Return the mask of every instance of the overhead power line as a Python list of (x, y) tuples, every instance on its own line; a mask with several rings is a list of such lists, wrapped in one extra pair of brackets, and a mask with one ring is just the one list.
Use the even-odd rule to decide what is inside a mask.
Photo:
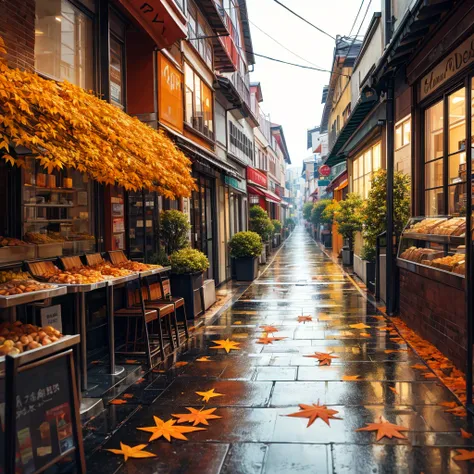
[(327, 72), (347, 77), (351, 77), (349, 75), (341, 73), (336, 73), (332, 71), (325, 69), (323, 69), (318, 67), (308, 66), (290, 62), (275, 58), (265, 55), (253, 52), (248, 51), (243, 48), (239, 48), (240, 50), (258, 57), (284, 64), (300, 68), (317, 71), (320, 72)]
[(285, 5), (278, 0), (274, 0), (275, 2), (300, 19), (314, 28), (325, 35), (334, 40), (336, 40), (336, 38), (320, 28), (315, 25), (302, 16), (295, 12)]
[(347, 55), (348, 58), (351, 50), (356, 38), (357, 38), (364, 22), (367, 15), (372, 2), (372, 0), (370, 0), (368, 4), (363, 18), (357, 32), (355, 36), (354, 36), (349, 48)]
[(362, 0), (361, 4), (360, 5), (359, 9), (355, 18), (348, 36), (351, 36), (351, 34), (353, 30), (358, 18), (364, 4), (365, 0)]
[(272, 40), (281, 47), (287, 51), (300, 59), (317, 68), (321, 69), (319, 66), (313, 63), (305, 58), (294, 52), (288, 48), (272, 36), (263, 30), (257, 25), (251, 21), (249, 20), (248, 19), (249, 23), (250, 23), (262, 33)]

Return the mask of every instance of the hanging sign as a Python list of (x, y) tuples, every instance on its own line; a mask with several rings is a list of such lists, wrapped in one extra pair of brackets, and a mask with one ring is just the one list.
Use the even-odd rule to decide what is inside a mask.
[(245, 181), (241, 181), (233, 177), (227, 176), (227, 174), (224, 178), (226, 184), (240, 191), (245, 193), (247, 190)]
[(267, 176), (264, 172), (258, 170), (251, 167), (247, 167), (247, 180), (253, 183), (262, 187), (266, 188), (268, 187), (268, 183)]
[(327, 165), (321, 165), (323, 166), (319, 167), (319, 172), (320, 176), (326, 177), (330, 175), (331, 171), (331, 168)]
[(452, 77), (460, 71), (474, 62), (474, 37), (471, 37), (463, 43), (450, 54), (427, 74), (422, 79), (420, 87), (420, 99), (423, 99), (440, 87)]
[(318, 180), (318, 186), (328, 186), (330, 184), (330, 180), (326, 180), (322, 179), (324, 180)]

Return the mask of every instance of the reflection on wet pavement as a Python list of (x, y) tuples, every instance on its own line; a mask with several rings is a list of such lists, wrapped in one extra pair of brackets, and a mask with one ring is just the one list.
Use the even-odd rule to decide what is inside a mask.
[[(143, 381), (123, 394), (128, 403), (119, 407), (110, 407), (103, 417), (93, 421), (85, 429), (97, 434), (101, 447), (88, 451), (88, 472), (95, 473), (277, 474), (290, 473), (448, 473), (471, 472), (472, 464), (453, 461), (457, 448), (474, 448), (474, 441), (460, 437), (460, 427), (470, 432), (469, 420), (446, 413), (440, 402), (456, 401), (454, 397), (437, 379), (426, 379), (412, 365), (423, 363), (402, 340), (393, 341), (388, 331), (379, 330), (387, 325), (373, 305), (369, 303), (337, 265), (330, 260), (301, 228), (296, 229), (260, 278), (247, 288), (234, 304), (196, 332), (187, 349), (179, 356), (182, 366), (144, 374)], [(148, 435), (136, 429), (153, 424), (153, 415), (167, 421), (175, 413), (186, 413), (186, 407), (202, 408), (201, 398), (194, 392), (211, 390), (224, 395), (211, 399), (206, 405), (222, 418), (210, 420), (205, 430), (187, 434), (189, 441), (174, 440), (170, 443), (162, 438), (149, 444), (145, 450), (156, 454), (156, 458), (124, 460), (104, 450), (118, 447), (121, 442), (133, 446), (147, 443)], [(319, 419), (307, 428), (307, 419), (283, 416), (298, 411), (298, 404), (310, 404), (319, 402), (337, 411), (341, 420), (331, 420), (330, 427)], [(383, 438), (377, 442), (374, 432), (358, 432), (354, 431), (378, 420), (381, 415), (392, 423), (408, 427), (405, 440)], [(212, 350), (213, 341), (228, 338), (241, 344), (239, 351)], [(264, 325), (275, 326), (279, 331), (269, 336), (285, 338), (268, 344), (258, 344)], [(331, 365), (319, 365), (318, 359), (306, 357), (316, 352), (332, 353)], [(306, 322), (298, 322), (298, 316), (310, 316)], [(210, 362), (197, 361), (207, 355)], [(358, 380), (345, 381), (348, 376)]]

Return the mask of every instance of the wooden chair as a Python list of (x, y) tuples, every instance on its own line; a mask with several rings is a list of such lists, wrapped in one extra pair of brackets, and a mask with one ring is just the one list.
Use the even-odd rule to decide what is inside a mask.
[[(168, 277), (162, 277), (160, 274), (157, 281), (151, 283), (150, 280), (147, 280), (148, 293), (150, 301), (164, 303), (173, 304), (176, 312), (176, 327), (177, 329), (177, 310), (181, 308), (182, 310), (182, 318), (186, 339), (189, 339), (189, 328), (188, 330), (185, 302), (184, 298), (179, 296), (171, 296), (171, 292), (170, 281)], [(176, 329), (176, 333), (178, 344), (179, 346), (179, 331)]]
[[(163, 333), (161, 322), (163, 318), (167, 319), (168, 333), (173, 347), (170, 316), (174, 311), (174, 307), (171, 304), (153, 308), (146, 308), (143, 296), (143, 290), (140, 279), (127, 282), (126, 291), (126, 308), (120, 309), (114, 312), (114, 316), (126, 318), (127, 322), (126, 332), (125, 347), (125, 351), (117, 351), (117, 353), (132, 355), (145, 355), (150, 369), (153, 365), (152, 358), (159, 352), (163, 362), (165, 358)], [(139, 350), (141, 346), (144, 346), (144, 350)], [(133, 350), (128, 350), (131, 345)], [(130, 327), (134, 324), (133, 328)]]

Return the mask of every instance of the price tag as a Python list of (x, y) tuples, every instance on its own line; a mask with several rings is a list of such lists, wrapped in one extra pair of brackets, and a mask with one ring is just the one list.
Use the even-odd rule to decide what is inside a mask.
[(61, 305), (55, 305), (40, 309), (42, 327), (51, 326), (55, 329), (62, 333), (61, 307)]

